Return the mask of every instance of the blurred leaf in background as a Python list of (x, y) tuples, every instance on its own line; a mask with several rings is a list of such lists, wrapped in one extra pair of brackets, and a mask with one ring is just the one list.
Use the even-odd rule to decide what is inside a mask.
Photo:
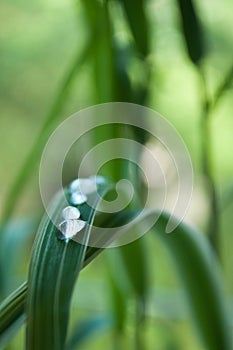
[[(135, 348), (139, 350), (162, 349), (231, 349), (228, 316), (232, 325), (233, 261), (231, 249), (232, 243), (232, 177), (233, 117), (232, 80), (233, 4), (231, 0), (218, 1), (178, 0), (102, 0), (48, 1), (2, 0), (0, 6), (1, 31), (0, 38), (0, 97), (1, 107), (0, 130), (1, 146), (0, 199), (1, 220), (0, 239), (0, 276), (1, 298), (6, 298), (0, 307), (1, 344), (12, 338), (25, 320), (24, 309), (27, 287), (16, 289), (26, 278), (30, 261), (29, 255), (40, 216), (43, 212), (38, 185), (38, 164), (47, 139), (58, 124), (74, 112), (97, 103), (120, 101), (142, 104), (156, 110), (172, 122), (183, 138), (190, 152), (195, 174), (193, 198), (185, 220), (191, 225), (199, 228), (210, 238), (210, 242), (196, 236), (190, 228), (181, 226), (172, 236), (163, 236), (165, 216), (158, 224), (157, 230), (163, 241), (152, 241), (149, 234), (129, 245), (105, 252), (92, 262), (79, 277), (71, 302), (67, 349)], [(156, 144), (147, 133), (137, 128), (127, 128), (110, 124), (86, 135), (75, 159), (80, 159), (91, 147), (109, 138), (128, 137), (147, 146)], [(101, 171), (116, 181), (123, 177), (131, 180), (137, 190), (137, 199), (129, 205), (127, 215), (141, 205), (146, 194), (146, 186), (136, 166), (118, 159), (105, 165)], [(76, 165), (71, 155), (64, 172), (64, 185), (70, 181)], [(24, 328), (11, 342), (10, 349), (24, 349)], [(170, 255), (178, 265), (177, 272), (169, 260)], [(46, 309), (40, 311), (42, 325)], [(201, 338), (192, 326), (194, 319)], [(37, 331), (30, 333), (32, 337), (42, 335)], [(163, 242), (169, 248), (167, 254), (163, 247)], [(57, 276), (47, 273), (48, 280)], [(178, 271), (182, 274), (181, 283), (177, 276)], [(40, 287), (45, 291), (49, 281)], [(186, 299), (193, 312), (189, 314)], [(58, 345), (64, 347), (65, 337)], [(87, 249), (87, 259), (93, 256)], [(30, 285), (30, 299), (34, 295)], [(35, 282), (34, 293), (39, 293)], [(211, 243), (219, 258), (217, 261)], [(38, 265), (44, 259), (38, 256)], [(208, 254), (201, 250), (207, 246)], [(225, 302), (229, 314), (225, 315)], [(31, 307), (31, 313), (39, 310)], [(52, 245), (58, 242), (48, 240)]]

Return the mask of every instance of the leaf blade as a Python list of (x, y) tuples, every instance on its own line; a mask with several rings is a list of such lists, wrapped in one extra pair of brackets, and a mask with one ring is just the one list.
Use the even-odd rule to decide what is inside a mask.
[[(224, 295), (220, 285), (218, 269), (214, 270), (213, 267), (216, 262), (215, 256), (211, 254), (209, 257), (205, 254), (210, 251), (210, 246), (203, 236), (198, 234), (183, 224), (177, 227), (173, 233), (169, 235), (165, 234), (165, 230), (169, 216), (170, 215), (162, 214), (154, 228), (159, 236), (167, 247), (175, 260), (178, 267), (178, 271), (180, 275), (187, 294), (192, 312), (196, 315), (196, 324), (202, 337), (207, 349), (216, 350), (220, 348), (224, 350), (231, 350), (230, 342), (229, 323), (226, 311), (224, 307)], [(135, 212), (130, 212), (126, 211), (119, 214), (113, 215), (111, 218), (115, 225), (122, 222), (127, 218), (127, 223), (131, 218), (135, 218)], [(89, 248), (86, 255), (86, 265), (94, 257), (102, 251), (102, 248)], [(200, 291), (201, 287), (205, 292)], [(114, 223), (114, 218), (118, 219)], [(111, 227), (110, 222), (107, 227)], [(194, 281), (190, 278), (194, 276)], [(189, 258), (187, 261), (187, 255)]]
[(148, 56), (149, 50), (149, 38), (148, 34), (149, 30), (148, 28), (148, 24), (145, 11), (145, 1), (143, 0), (128, 1), (126, 0), (120, 0), (124, 8), (135, 42), (138, 50), (142, 55), (144, 57)]
[(25, 303), (26, 298), (27, 286), (26, 282), (25, 282), (9, 295), (0, 305), (0, 347), (7, 344), (13, 337), (15, 335), (25, 319), (23, 311)]
[[(38, 231), (33, 251), (30, 268), (27, 299), (27, 349), (64, 349), (68, 324), (70, 303), (74, 284), (83, 266), (88, 241), (96, 209), (99, 199), (107, 191), (106, 187), (98, 192), (100, 194), (93, 194), (90, 202), (94, 203), (91, 208), (86, 202), (80, 209), (83, 220), (88, 222), (84, 231), (82, 244), (73, 241), (65, 242), (57, 239), (58, 229), (46, 215)], [(66, 201), (60, 193), (54, 201), (52, 213), (55, 223), (59, 219), (61, 211), (64, 207)]]
[(205, 49), (203, 39), (203, 35), (201, 25), (198, 17), (196, 11), (194, 4), (192, 0), (177, 0), (177, 2), (180, 14), (181, 24), (188, 54), (191, 61), (195, 64), (199, 64), (199, 61), (203, 58)]
[(213, 350), (222, 349), (231, 350), (229, 331), (229, 320), (224, 303), (224, 294), (222, 288), (219, 267), (214, 253), (205, 237), (199, 233), (193, 230), (184, 224), (179, 225), (172, 234), (165, 235), (165, 229), (170, 215), (163, 214), (155, 225), (155, 229), (170, 252), (175, 262), (190, 305), (191, 311), (202, 339), (205, 344), (207, 349)]

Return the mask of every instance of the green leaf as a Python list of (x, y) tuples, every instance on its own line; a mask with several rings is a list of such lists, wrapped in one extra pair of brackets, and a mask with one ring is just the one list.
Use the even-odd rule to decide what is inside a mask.
[(147, 56), (149, 52), (148, 33), (149, 32), (147, 18), (146, 19), (145, 7), (146, 1), (144, 0), (136, 0), (132, 1), (124, 0), (120, 0), (124, 8), (135, 42), (138, 50), (141, 54), (143, 56)]
[[(71, 240), (67, 243), (58, 239), (57, 234), (59, 233), (57, 228), (46, 215), (39, 228), (32, 255), (28, 284), (27, 305), (27, 349), (42, 349), (55, 350), (64, 349), (68, 324), (69, 314), (69, 310), (73, 288), (80, 271), (83, 266), (87, 245), (97, 206), (101, 197), (107, 192), (109, 187), (107, 184), (99, 188), (99, 194), (94, 193), (89, 195), (88, 198), (92, 205), (91, 207), (86, 203), (79, 207), (82, 219), (87, 222), (82, 239), (82, 245)], [(51, 211), (54, 222), (59, 222), (61, 219), (61, 212), (65, 205), (65, 200), (62, 194), (58, 194), (53, 202)]]
[[(8, 344), (12, 339), (25, 321), (26, 317), (25, 312), (26, 301), (28, 288), (27, 282), (24, 282), (21, 286), (11, 293), (0, 305), (0, 347), (3, 344)], [(89, 264), (103, 249), (97, 248), (88, 247), (86, 251), (85, 259), (83, 264), (83, 268)]]
[(136, 296), (144, 303), (145, 301), (148, 289), (148, 277), (147, 270), (148, 272), (148, 267), (146, 263), (146, 252), (144, 243), (143, 239), (139, 239), (131, 243), (120, 247), (119, 252), (123, 260), (125, 269), (126, 269), (127, 273), (129, 279)]
[[(167, 224), (169, 220), (169, 214), (161, 214), (153, 229), (154, 232), (159, 235), (166, 247), (167, 247), (176, 267), (185, 291), (195, 323), (206, 349), (213, 350), (221, 349), (224, 350), (231, 350), (230, 331), (230, 324), (225, 303), (225, 294), (223, 290), (221, 274), (217, 260), (211, 247), (204, 235), (200, 234), (184, 224), (180, 224), (171, 234), (165, 234)], [(154, 215), (151, 211), (144, 220), (150, 219)], [(130, 215), (123, 212), (122, 217)], [(135, 212), (133, 212), (131, 217), (135, 217)]]
[(96, 102), (101, 103), (108, 102), (113, 100), (113, 61), (112, 28), (110, 19), (109, 14), (108, 2), (104, 1), (102, 4), (98, 1), (94, 0), (82, 0), (87, 20), (89, 30), (92, 36), (96, 34), (96, 39), (92, 46), (93, 72), (96, 96)]
[(203, 58), (204, 54), (204, 50), (203, 35), (201, 25), (198, 17), (196, 12), (194, 4), (192, 0), (177, 0), (177, 2), (180, 14), (182, 28), (185, 41), (188, 53), (190, 59), (194, 64), (198, 64), (201, 59)]
[(15, 335), (19, 329), (22, 325), (25, 319), (25, 316), (23, 312), (25, 304), (27, 285), (28, 284), (24, 283), (6, 298), (0, 305), (0, 347), (6, 345)]
[[(27, 282), (26, 282), (16, 290), (5, 299), (0, 305), (0, 318), (1, 322), (0, 333), (0, 344), (4, 342), (8, 344), (15, 334), (11, 332), (9, 330), (14, 323), (19, 325), (23, 324), (18, 321), (21, 319), (25, 319), (25, 307), (28, 288)], [(87, 265), (103, 251), (103, 248), (87, 247), (85, 254), (85, 257), (82, 268), (86, 267)], [(118, 220), (118, 215), (116, 214), (113, 219), (108, 216), (104, 215), (100, 215), (97, 219), (95, 224), (104, 227), (114, 227)], [(124, 215), (126, 216), (121, 220), (122, 224), (127, 223), (131, 216)], [(43, 220), (47, 220), (46, 216)], [(8, 310), (12, 311), (8, 314)], [(8, 331), (10, 332), (8, 336)], [(106, 238), (105, 241), (106, 244)]]
[(127, 313), (127, 299), (129, 286), (126, 273), (125, 274), (124, 266), (119, 258), (118, 249), (114, 248), (107, 252), (107, 262), (108, 276), (108, 280), (110, 295), (110, 304), (112, 313), (114, 316), (114, 329), (117, 336), (122, 333), (125, 325)]
[[(166, 228), (169, 218), (169, 214), (162, 214), (152, 230), (157, 234), (168, 249), (180, 276), (188, 300), (195, 324), (202, 339), (206, 349), (213, 350), (221, 349), (226, 350), (230, 350), (230, 324), (225, 303), (225, 295), (222, 284), (222, 278), (217, 260), (211, 247), (204, 235), (197, 232), (184, 224), (180, 224), (171, 234), (166, 234)], [(118, 215), (117, 218), (119, 224), (125, 220), (129, 221), (136, 215), (135, 211), (124, 211)], [(148, 215), (139, 223), (143, 225), (143, 221), (151, 218), (156, 213), (148, 212)], [(131, 225), (130, 230), (138, 229), (138, 222)]]
[(188, 298), (192, 314), (204, 343), (207, 349), (211, 350), (224, 349), (226, 350), (231, 348), (230, 343), (230, 329), (228, 316), (224, 304), (224, 295), (221, 277), (217, 260), (211, 247), (205, 237), (192, 229), (186, 225), (182, 224), (177, 227), (172, 234), (164, 235), (169, 216), (164, 214), (160, 218), (155, 226), (155, 229), (168, 249), (176, 265)]
[(132, 295), (135, 297), (135, 336), (136, 348), (140, 348), (141, 340), (142, 323), (145, 319), (145, 311), (146, 299), (148, 291), (148, 267), (146, 263), (146, 252), (143, 239), (139, 239), (131, 243), (110, 251), (108, 257), (110, 262), (109, 266), (111, 271), (110, 279), (111, 281), (112, 301), (115, 320), (116, 341), (120, 343), (122, 337), (125, 329), (127, 316), (127, 306), (129, 299)]
[[(162, 241), (169, 250), (170, 254), (173, 259), (185, 290), (186, 294), (195, 323), (206, 349), (213, 350), (222, 349), (227, 350), (231, 348), (230, 343), (230, 327), (229, 320), (224, 303), (225, 297), (222, 286), (221, 276), (217, 260), (208, 242), (204, 236), (188, 227), (187, 225), (181, 224), (176, 228), (172, 234), (165, 234), (167, 225), (169, 218), (169, 214), (163, 214), (160, 217), (153, 230), (158, 234)], [(127, 217), (129, 221), (129, 212), (123, 212), (118, 217), (119, 223)], [(131, 229), (136, 229), (138, 224), (134, 224)], [(147, 219), (154, 215), (154, 213), (149, 213)], [(132, 212), (132, 217), (135, 217), (135, 212)]]
[(113, 312), (114, 318), (114, 324), (116, 332), (116, 334), (118, 334), (122, 333), (126, 322), (127, 312), (127, 302), (126, 297), (120, 285), (116, 283), (116, 281), (110, 274), (109, 278), (110, 286), (111, 306)]
[[(206, 349), (213, 350), (228, 350), (231, 348), (230, 343), (230, 329), (228, 316), (225, 307), (224, 302), (225, 296), (222, 287), (221, 276), (216, 258), (208, 242), (204, 236), (189, 228), (188, 226), (181, 224), (176, 228), (172, 234), (165, 234), (165, 230), (168, 220), (168, 215), (163, 213), (160, 217), (154, 228), (155, 231), (169, 250), (170, 254), (173, 258), (185, 290), (194, 319)], [(136, 214), (135, 212), (123, 211), (123, 212), (109, 216), (109, 218), (105, 217), (106, 227), (113, 227), (130, 221)], [(102, 248), (88, 248), (86, 255), (86, 264), (103, 250)], [(155, 214), (149, 212), (148, 217)], [(131, 229), (136, 225), (134, 224)]]

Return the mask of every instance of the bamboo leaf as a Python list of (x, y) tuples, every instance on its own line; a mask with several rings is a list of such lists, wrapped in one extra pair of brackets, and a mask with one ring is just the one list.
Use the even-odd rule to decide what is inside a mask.
[(149, 52), (148, 33), (149, 32), (148, 28), (148, 24), (145, 11), (145, 5), (146, 1), (144, 0), (136, 0), (132, 1), (124, 0), (120, 0), (124, 8), (126, 15), (128, 19), (129, 23), (138, 51), (140, 52), (142, 56), (147, 56)]
[(115, 318), (115, 329), (116, 341), (119, 342), (124, 333), (127, 316), (127, 305), (130, 296), (135, 296), (135, 335), (136, 347), (140, 348), (142, 325), (146, 315), (145, 311), (146, 299), (148, 291), (148, 267), (146, 263), (146, 252), (144, 242), (142, 239), (138, 239), (138, 240), (109, 252), (108, 256), (110, 263), (109, 265), (111, 272), (111, 276), (110, 274), (113, 310)]
[[(230, 350), (229, 320), (224, 305), (224, 294), (221, 285), (221, 276), (216, 259), (212, 251), (208, 242), (203, 235), (199, 234), (183, 224), (179, 225), (172, 234), (168, 235), (164, 233), (168, 221), (169, 215), (163, 214), (159, 219), (155, 227), (155, 231), (169, 250), (170, 254), (173, 258), (188, 298), (191, 310), (200, 334), (207, 349), (213, 350), (217, 349)], [(126, 222), (135, 217), (135, 212), (124, 211), (115, 215), (110, 216), (106, 226), (109, 227)], [(86, 264), (103, 250), (98, 248), (89, 248), (86, 255)]]
[(114, 327), (116, 339), (122, 334), (125, 326), (127, 314), (127, 301), (129, 286), (127, 275), (125, 272), (124, 265), (122, 262), (122, 259), (119, 259), (118, 249), (117, 248), (107, 251), (107, 260), (108, 278), (110, 294), (110, 304), (113, 316), (114, 316)]
[[(158, 235), (167, 248), (175, 264), (187, 297), (196, 327), (202, 339), (206, 349), (213, 350), (221, 349), (226, 350), (231, 350), (230, 331), (230, 321), (227, 312), (225, 302), (225, 294), (223, 290), (222, 278), (217, 260), (211, 247), (204, 235), (197, 232), (184, 224), (179, 225), (172, 234), (165, 234), (165, 229), (169, 219), (169, 214), (162, 214), (153, 229), (153, 232)], [(118, 214), (117, 219), (119, 224), (125, 220), (130, 221), (130, 217), (135, 218), (136, 212), (123, 211), (122, 213)], [(144, 220), (150, 219), (155, 213), (149, 211), (148, 215)], [(131, 225), (130, 230), (134, 229), (138, 229), (138, 223)]]
[[(96, 192), (88, 196), (92, 204), (92, 208), (86, 203), (80, 206), (82, 220), (87, 222), (82, 241), (82, 245), (71, 240), (67, 243), (57, 239), (58, 229), (46, 215), (39, 228), (32, 255), (28, 284), (27, 305), (27, 348), (35, 350), (38, 349), (64, 349), (68, 324), (70, 303), (74, 285), (79, 273), (83, 266), (88, 241), (96, 210), (100, 196), (104, 195), (108, 189), (107, 183), (104, 187), (99, 189), (99, 196)], [(65, 199), (58, 193), (52, 205), (52, 214), (55, 223), (60, 219), (61, 212), (65, 205)]]
[[(221, 349), (226, 350), (231, 350), (230, 325), (230, 321), (225, 306), (225, 295), (223, 290), (221, 276), (217, 260), (211, 247), (204, 235), (200, 234), (184, 224), (180, 224), (171, 234), (165, 234), (167, 225), (169, 218), (169, 214), (162, 214), (152, 230), (160, 237), (167, 248), (176, 266), (188, 300), (195, 324), (202, 339), (206, 349), (213, 350)], [(155, 214), (149, 213), (147, 218)], [(122, 213), (123, 218), (127, 213)], [(136, 216), (134, 211), (132, 217)]]
[[(21, 286), (11, 293), (0, 305), (0, 348), (3, 344), (7, 345), (13, 338), (21, 327), (25, 321), (26, 317), (25, 313), (26, 305), (26, 300), (27, 296), (28, 286), (27, 282), (24, 282)], [(87, 266), (103, 249), (97, 248), (88, 247), (86, 251), (85, 259), (83, 265), (83, 267)]]
[(219, 267), (214, 253), (205, 237), (184, 224), (179, 225), (172, 234), (165, 235), (165, 229), (170, 215), (162, 215), (155, 226), (155, 229), (168, 249), (176, 266), (187, 295), (194, 320), (204, 343), (207, 349), (211, 350), (220, 349), (231, 350), (229, 327), (229, 321), (224, 303), (224, 295)]
[(116, 331), (116, 336), (120, 335), (123, 331), (126, 322), (127, 312), (127, 302), (125, 294), (124, 294), (120, 285), (116, 283), (116, 280), (110, 276), (109, 278), (110, 282), (110, 293), (112, 305), (111, 306), (113, 311), (114, 317), (114, 327)]
[(25, 315), (23, 311), (24, 309), (27, 289), (27, 285), (28, 284), (24, 283), (6, 298), (0, 305), (0, 347), (6, 345), (15, 335), (19, 329), (22, 325), (25, 319)]
[(84, 8), (89, 30), (92, 36), (93, 34), (98, 33), (95, 41), (92, 46), (92, 52), (94, 81), (96, 93), (96, 102), (99, 103), (110, 102), (113, 98), (113, 58), (112, 35), (112, 28), (110, 19), (109, 14), (108, 2), (104, 1), (102, 4), (95, 0), (85, 0), (82, 1)]
[[(17, 289), (4, 300), (0, 305), (0, 321), (1, 319), (0, 328), (0, 344), (4, 342), (8, 344), (15, 334), (11, 332), (9, 330), (14, 323), (20, 326), (21, 322), (17, 322), (21, 319), (25, 319), (25, 311), (26, 301), (28, 290), (28, 285), (26, 281), (24, 284)], [(103, 248), (87, 247), (85, 254), (85, 257), (82, 268), (86, 267), (87, 265), (103, 251)], [(107, 227), (113, 227), (118, 221), (118, 215), (116, 214), (113, 219), (108, 216), (102, 215), (96, 220), (96, 226)], [(127, 223), (131, 216), (124, 215), (126, 216), (121, 220), (122, 224)], [(8, 314), (8, 310), (11, 310), (11, 314)], [(43, 221), (47, 219), (46, 216)], [(9, 336), (6, 336), (9, 332)]]
[[(160, 217), (153, 230), (160, 237), (167, 248), (175, 264), (187, 297), (193, 317), (196, 326), (206, 348), (210, 350), (221, 349), (227, 350), (231, 349), (230, 342), (230, 327), (229, 320), (225, 306), (225, 295), (222, 286), (221, 274), (219, 268), (217, 260), (212, 249), (204, 235), (200, 234), (184, 224), (179, 225), (172, 234), (165, 234), (165, 230), (169, 217), (168, 213), (160, 216)], [(124, 211), (116, 216), (111, 216), (111, 220), (116, 220), (114, 224), (130, 221), (130, 214), (132, 219), (136, 216), (135, 212)], [(154, 214), (149, 212), (148, 218)], [(138, 228), (132, 226), (130, 230)]]
[(134, 291), (137, 297), (142, 300), (143, 304), (145, 302), (146, 296), (148, 289), (148, 278), (147, 271), (145, 247), (143, 239), (139, 239), (131, 243), (123, 246), (119, 248), (120, 255), (123, 260), (125, 268), (127, 272), (128, 278), (129, 278)]
[(198, 64), (201, 59), (203, 58), (205, 49), (204, 51), (203, 35), (201, 25), (192, 0), (177, 0), (178, 7), (180, 12), (181, 24), (186, 45), (188, 53), (190, 59), (194, 64)]

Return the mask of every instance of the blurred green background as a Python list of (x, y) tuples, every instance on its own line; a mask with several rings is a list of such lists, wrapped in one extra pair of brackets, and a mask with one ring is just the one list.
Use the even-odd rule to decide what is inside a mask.
[[(208, 231), (208, 217), (211, 217), (212, 203), (208, 193), (202, 167), (203, 138), (201, 125), (203, 92), (201, 88), (199, 68), (188, 57), (183, 33), (180, 24), (180, 17), (177, 1), (159, 0), (142, 1), (147, 23), (149, 48), (145, 54), (142, 47), (138, 47), (130, 28), (129, 21), (119, 1), (108, 1), (109, 21), (101, 20), (101, 15), (105, 16), (105, 1), (84, 1), (50, 0), (44, 1), (2, 0), (0, 6), (0, 99), (1, 103), (0, 136), (1, 143), (0, 152), (1, 165), (0, 180), (0, 208), (3, 213), (6, 201), (14, 202), (14, 197), (9, 199), (10, 189), (49, 115), (54, 107), (56, 119), (51, 125), (51, 130), (68, 116), (83, 108), (97, 103), (109, 101), (126, 101), (144, 104), (163, 115), (174, 124), (184, 140), (191, 155), (194, 168), (195, 180), (193, 197), (187, 218), (188, 223), (204, 232)], [(198, 350), (204, 348), (194, 328), (178, 277), (169, 256), (160, 242), (148, 235), (144, 239), (146, 260), (148, 268), (149, 288), (146, 312), (146, 322), (142, 328), (144, 349), (183, 349)], [(218, 247), (225, 286), (228, 296), (229, 310), (232, 310), (233, 281), (232, 226), (233, 171), (232, 152), (233, 111), (232, 82), (230, 82), (210, 117), (212, 172), (218, 197), (218, 212), (220, 223)], [(26, 279), (32, 241), (39, 220), (43, 212), (38, 183), (38, 161), (26, 188), (17, 203), (1, 247), (2, 261), (8, 258), (9, 262), (5, 272), (4, 291), (5, 296)], [(201, 25), (205, 51), (200, 64), (205, 75), (207, 89), (210, 100), (214, 99), (215, 93), (226, 77), (233, 61), (232, 51), (233, 35), (233, 4), (231, 0), (194, 2)], [(76, 324), (94, 316), (99, 317), (114, 315), (114, 301), (111, 274), (117, 263), (114, 259), (114, 253), (105, 252), (81, 274), (73, 302), (70, 332), (75, 329)], [(100, 349), (104, 347), (113, 348), (115, 333), (110, 321), (104, 319), (102, 327), (94, 333), (80, 345), (79, 349)], [(134, 349), (134, 294), (127, 291), (127, 315), (121, 348)], [(76, 74), (57, 108), (53, 105), (75, 61), (78, 62)], [(10, 349), (23, 349), (23, 330), (10, 345)], [(111, 71), (111, 55), (117, 58), (119, 82)], [(138, 30), (143, 36), (145, 28), (139, 17)], [(100, 21), (99, 32), (95, 33), (94, 25), (96, 18)], [(107, 34), (109, 22), (112, 30), (111, 43)], [(90, 39), (92, 49), (85, 50)], [(122, 288), (127, 289), (122, 276)], [(100, 9), (100, 13), (95, 12), (94, 6)], [(119, 276), (124, 273), (119, 268)]]

